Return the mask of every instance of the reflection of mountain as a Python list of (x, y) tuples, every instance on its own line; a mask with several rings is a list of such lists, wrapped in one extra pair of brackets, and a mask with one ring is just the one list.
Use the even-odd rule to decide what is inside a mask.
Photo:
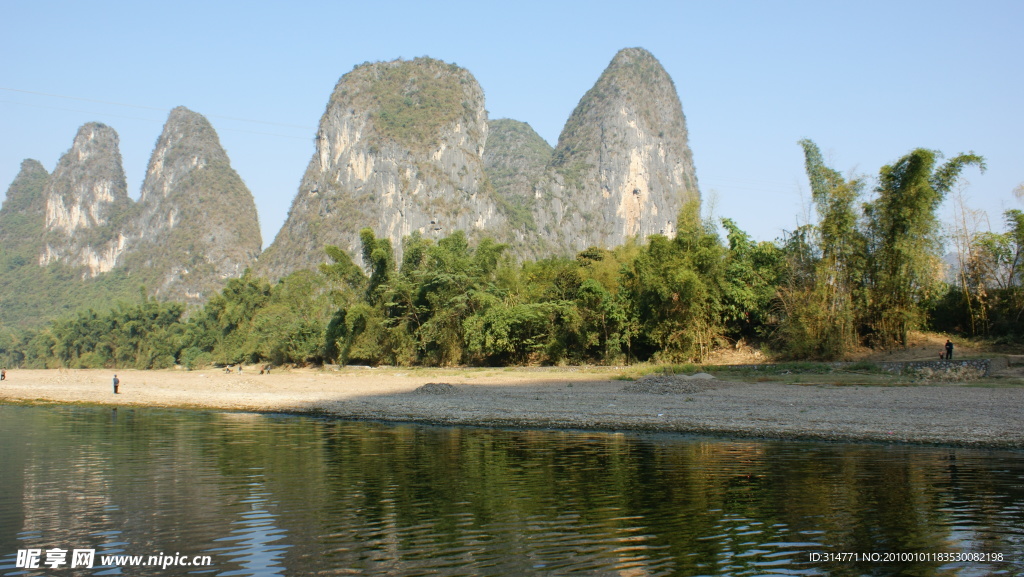
[[(0, 408), (0, 511), (15, 511), (11, 496), (25, 512), (0, 516), (0, 534), (10, 545), (0, 556), (28, 546), (92, 547), (134, 554), (212, 554), (216, 574), (566, 574), (644, 575), (788, 572), (806, 571), (808, 551), (944, 551), (975, 550), (1016, 552), (1022, 540), (1024, 456), (953, 449), (715, 440), (578, 432), (456, 429), (235, 414), (119, 410), (115, 419), (109, 409)], [(815, 567), (820, 572), (869, 573), (875, 566), (848, 563)], [(933, 564), (908, 564), (905, 571), (938, 575)], [(1014, 567), (978, 564), (978, 572), (994, 573)], [(185, 575), (183, 568), (170, 568), (160, 575)]]
[[(252, 506), (240, 503), (239, 486), (223, 482), (215, 460), (206, 459), (196, 439), (195, 423), (182, 428), (165, 420), (140, 417), (136, 411), (101, 409), (93, 411), (39, 412), (31, 426), (17, 425), (17, 436), (3, 434), (0, 441), (13, 449), (0, 451), (4, 456), (24, 450), (23, 462), (4, 459), (5, 472), (11, 464), (19, 469), (21, 480), (7, 471), (1, 475), (3, 496), (16, 496), (25, 513), (19, 518), (1, 517), (0, 535), (22, 534), (9, 551), (26, 548), (95, 548), (97, 567), (100, 555), (212, 555), (218, 572), (242, 564), (232, 559), (236, 554), (253, 566), (267, 559), (266, 536), (283, 533), (265, 521), (252, 521)], [(236, 547), (226, 548), (217, 542), (237, 531), (255, 534)], [(179, 574), (172, 568), (161, 574)]]
[[(277, 516), (269, 511), (271, 493), (267, 492), (262, 483), (261, 475), (254, 474), (248, 484), (250, 492), (249, 497), (241, 502), (251, 508), (238, 515), (238, 519), (232, 522), (235, 526), (230, 535), (221, 540), (236, 543), (236, 547), (225, 552), (244, 569), (265, 576), (283, 575), (280, 570), (282, 558), (289, 545), (280, 543), (287, 533), (273, 525)], [(275, 567), (274, 571), (267, 570)]]
[(118, 508), (114, 503), (115, 491), (110, 479), (105, 473), (109, 468), (109, 455), (80, 445), (73, 454), (56, 454), (36, 444), (24, 468), (24, 520), (23, 531), (31, 535), (44, 548), (90, 548), (98, 544), (95, 536), (103, 534), (103, 541), (118, 541), (119, 525), (114, 516)]
[[(0, 559), (16, 551), (20, 545), (18, 534), (25, 525), (25, 498), (25, 484), (24, 475), (31, 448), (27, 434), (32, 430), (23, 426), (20, 420), (5, 418), (10, 412), (9, 408), (5, 411), (0, 407)], [(0, 560), (0, 567), (4, 563)], [(22, 420), (24, 415), (19, 415)]]

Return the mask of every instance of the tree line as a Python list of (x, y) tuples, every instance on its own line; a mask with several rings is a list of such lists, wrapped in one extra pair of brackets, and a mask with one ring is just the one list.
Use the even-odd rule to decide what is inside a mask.
[(764, 346), (783, 359), (836, 359), (858, 346), (889, 348), (906, 346), (909, 331), (926, 328), (963, 334), (1017, 338), (1024, 336), (1024, 212), (1006, 211), (1006, 233), (956, 230), (959, 267), (952, 283), (942, 275), (943, 232), (937, 211), (968, 166), (984, 170), (984, 159), (970, 152), (944, 161), (938, 152), (919, 148), (880, 170), (869, 198), (865, 177), (848, 178), (826, 165), (816, 144), (804, 139), (802, 145), (816, 219), (773, 242), (755, 242), (730, 219), (702, 220), (697, 202), (682, 207), (674, 239), (658, 235), (610, 249), (590, 248), (574, 256), (517, 262), (504, 244), (485, 238), (473, 246), (461, 230), (435, 242), (416, 234), (403, 239), (403, 258), (397, 263), (390, 241), (361, 230), (362, 268), (338, 247), (326, 247), (328, 261), (316, 271), (297, 271), (273, 284), (246, 271), (198, 310), (141, 296), (136, 303), (121, 303), (105, 313), (90, 309), (54, 321), (40, 331), (20, 332), (0, 328), (0, 360), (6, 367), (195, 367), (243, 363), (300, 364), (339, 363), (440, 366), (703, 361), (713, 350), (743, 341)]

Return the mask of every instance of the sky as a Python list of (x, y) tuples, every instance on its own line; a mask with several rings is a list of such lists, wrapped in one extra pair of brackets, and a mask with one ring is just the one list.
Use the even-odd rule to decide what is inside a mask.
[[(0, 0), (0, 192), (15, 178), (23, 159), (34, 158), (51, 172), (83, 123), (97, 120), (117, 130), (130, 195), (137, 199), (148, 161), (169, 111), (180, 104), (207, 116), (257, 204), (264, 246), (269, 245), (282, 225), (314, 148), (314, 134), (337, 79), (361, 63), (428, 56), (468, 68), (482, 86), (490, 119), (511, 118), (529, 123), (552, 146), (574, 108), (620, 48), (639, 46), (651, 51), (672, 77), (682, 103), (706, 215), (731, 218), (757, 240), (771, 240), (807, 221), (809, 194), (798, 139), (815, 140), (832, 167), (847, 175), (874, 177), (880, 168), (919, 146), (952, 155), (973, 150), (987, 159), (987, 172), (968, 169), (959, 188), (969, 207), (987, 212), (993, 230), (1003, 230), (1001, 212), (1024, 206), (1012, 193), (1024, 180), (1024, 1), (793, 1), (539, 2), (317, 2), (203, 1), (147, 2)], [(942, 215), (952, 219), (952, 202), (947, 202)]]

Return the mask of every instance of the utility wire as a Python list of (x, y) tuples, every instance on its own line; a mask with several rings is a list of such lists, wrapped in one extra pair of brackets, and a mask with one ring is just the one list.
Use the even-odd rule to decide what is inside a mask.
[[(91, 111), (51, 106), (7, 100), (0, 100), (0, 103), (11, 104), (47, 109), (67, 111), (116, 118), (146, 121), (147, 122), (159, 123), (163, 120), (106, 113), (98, 113)], [(218, 133), (223, 132), (230, 132), (259, 135), (300, 140), (308, 140), (308, 137), (302, 137), (272, 133), (253, 131), (221, 127), (216, 129)], [(282, 126), (294, 126), (292, 125), (279, 125)]]
[[(0, 87), (0, 90), (35, 95), (102, 104), (165, 112), (167, 112), (166, 108), (147, 106), (94, 99), (65, 95), (47, 93), (14, 88)], [(205, 115), (212, 118), (216, 118), (284, 127), (297, 128), (309, 130), (315, 130), (314, 127), (282, 123), (218, 115)]]

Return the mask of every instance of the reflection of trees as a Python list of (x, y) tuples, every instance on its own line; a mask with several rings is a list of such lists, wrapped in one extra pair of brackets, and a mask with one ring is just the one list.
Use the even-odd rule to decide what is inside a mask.
[[(979, 452), (901, 447), (694, 440), (577, 432), (456, 429), (249, 415), (122, 410), (115, 420), (108, 409), (34, 410), (25, 450), (3, 436), (5, 464), (20, 467), (21, 474), (0, 473), (4, 495), (23, 494), (24, 522), (12, 531), (37, 530), (44, 546), (86, 546), (120, 540), (126, 553), (198, 553), (217, 547), (216, 570), (254, 571), (259, 564), (272, 564), (289, 574), (344, 569), (366, 574), (465, 571), (486, 575), (580, 572), (634, 575), (767, 572), (773, 561), (791, 569), (806, 563), (808, 551), (857, 552), (1020, 551), (1023, 520), (1022, 461), (1017, 453), (999, 461)], [(878, 565), (823, 565), (831, 575), (879, 572)], [(934, 563), (889, 567), (921, 575), (942, 575)]]
[[(101, 554), (155, 555), (179, 553), (191, 556), (216, 548), (221, 556), (229, 549), (216, 542), (231, 533), (235, 512), (242, 510), (235, 487), (222, 485), (222, 476), (201, 453), (202, 430), (217, 418), (203, 413), (166, 413), (147, 411), (77, 408), (69, 409), (34, 409), (23, 414), (19, 426), (27, 457), (22, 464), (23, 478), (20, 488), (4, 483), (3, 495), (20, 494), (24, 512), (23, 521), (11, 532), (28, 532), (29, 538), (17, 543), (17, 548), (95, 548), (97, 566)], [(220, 570), (229, 570), (234, 563), (214, 553), (214, 562)]]
[[(774, 466), (771, 474), (779, 479), (774, 496), (769, 499), (779, 510), (780, 517), (795, 534), (808, 535), (808, 540), (822, 544), (821, 551), (840, 552), (921, 552), (954, 551), (959, 548), (949, 540), (949, 532), (939, 493), (931, 478), (936, 466), (929, 452), (910, 448), (826, 446), (809, 450), (803, 458), (782, 455), (768, 460)], [(877, 563), (837, 563), (832, 570), (856, 573), (877, 569)], [(921, 575), (934, 575), (935, 564), (921, 564)]]

